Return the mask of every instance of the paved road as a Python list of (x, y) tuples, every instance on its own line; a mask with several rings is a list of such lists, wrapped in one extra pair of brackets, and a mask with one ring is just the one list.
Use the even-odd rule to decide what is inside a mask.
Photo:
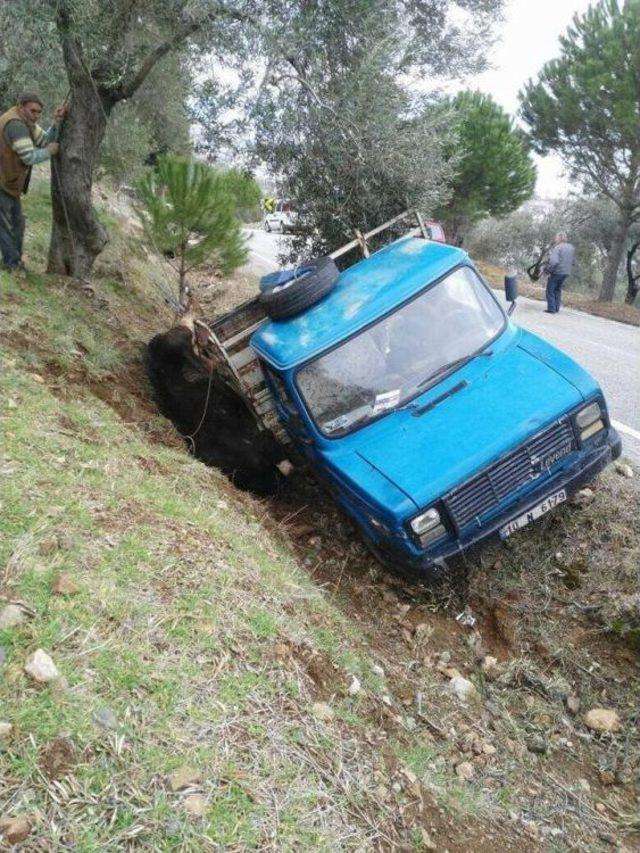
[[(545, 314), (543, 302), (520, 298), (515, 313), (511, 316), (515, 323), (539, 335), (565, 351), (592, 373), (602, 386), (608, 402), (611, 417), (623, 440), (623, 454), (640, 466), (640, 329), (624, 324), (565, 308), (557, 315)], [(251, 254), (248, 266), (259, 276), (278, 268), (278, 255), (286, 245), (288, 238), (255, 229), (247, 229)]]

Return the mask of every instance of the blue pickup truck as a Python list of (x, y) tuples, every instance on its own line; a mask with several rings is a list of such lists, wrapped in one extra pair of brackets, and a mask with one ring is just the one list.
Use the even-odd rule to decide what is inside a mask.
[(211, 328), (237, 385), (263, 422), (283, 440), (291, 440), (348, 514), (357, 522), (371, 550), (385, 563), (430, 576), (446, 570), (446, 560), (492, 535), (507, 537), (555, 508), (621, 454), (621, 440), (611, 425), (603, 393), (593, 377), (563, 352), (514, 324), (463, 250), (430, 240), (416, 229), (369, 255), (366, 235), (357, 235), (366, 257), (341, 273), (331, 291), (301, 313), (277, 321), (265, 317), (256, 299)]

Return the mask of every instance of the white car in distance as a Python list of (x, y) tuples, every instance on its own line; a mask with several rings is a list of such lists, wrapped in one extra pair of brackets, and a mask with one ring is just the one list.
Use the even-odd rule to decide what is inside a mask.
[(285, 201), (278, 201), (274, 211), (265, 213), (264, 222), (264, 228), (266, 232), (279, 231), (283, 234), (290, 233), (296, 230), (298, 216), (297, 212), (293, 210), (290, 203)]

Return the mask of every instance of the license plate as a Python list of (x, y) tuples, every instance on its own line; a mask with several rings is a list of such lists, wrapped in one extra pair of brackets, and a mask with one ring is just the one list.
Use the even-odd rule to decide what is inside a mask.
[(509, 522), (498, 531), (501, 538), (506, 538), (516, 531), (522, 528), (548, 512), (568, 498), (565, 490), (561, 490), (548, 496), (541, 502), (525, 513)]

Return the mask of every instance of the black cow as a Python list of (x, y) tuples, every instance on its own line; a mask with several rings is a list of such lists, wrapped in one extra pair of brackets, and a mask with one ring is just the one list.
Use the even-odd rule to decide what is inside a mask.
[(155, 336), (146, 347), (145, 362), (157, 405), (161, 412), (173, 422), (177, 430), (186, 438), (192, 453), (206, 464), (219, 468), (239, 488), (263, 496), (275, 494), (284, 481), (279, 465), (286, 471), (288, 467), (284, 451), (270, 433), (259, 429), (253, 417), (242, 400), (222, 383), (214, 373), (211, 383), (208, 371), (195, 354), (192, 345), (192, 333), (186, 326), (176, 326), (165, 333)]

